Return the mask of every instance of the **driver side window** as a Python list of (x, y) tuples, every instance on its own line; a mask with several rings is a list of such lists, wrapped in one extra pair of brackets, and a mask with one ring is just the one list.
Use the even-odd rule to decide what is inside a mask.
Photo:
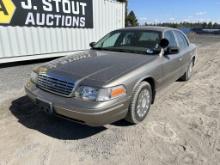
[(164, 36), (169, 42), (169, 47), (177, 47), (177, 45), (174, 35), (172, 31), (168, 31), (166, 32), (165, 32)]
[(134, 33), (126, 33), (124, 37), (123, 38), (122, 43), (121, 41), (120, 46), (128, 46), (132, 44), (132, 40), (134, 37)]

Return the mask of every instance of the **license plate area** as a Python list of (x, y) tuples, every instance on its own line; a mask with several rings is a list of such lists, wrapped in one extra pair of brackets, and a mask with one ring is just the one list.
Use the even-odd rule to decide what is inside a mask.
[(37, 98), (36, 100), (36, 104), (39, 109), (40, 110), (45, 112), (49, 114), (53, 114), (53, 107), (51, 102), (47, 101)]

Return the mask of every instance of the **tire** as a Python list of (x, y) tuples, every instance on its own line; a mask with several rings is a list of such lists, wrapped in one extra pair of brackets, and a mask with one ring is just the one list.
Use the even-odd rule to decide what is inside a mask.
[(184, 75), (180, 78), (180, 80), (185, 81), (191, 80), (189, 79), (192, 77), (193, 69), (194, 65), (193, 60), (190, 62), (190, 64), (187, 69), (187, 70)]
[(130, 104), (128, 113), (126, 118), (125, 119), (129, 122), (133, 124), (137, 124), (143, 121), (146, 117), (150, 109), (152, 101), (152, 90), (151, 85), (147, 82), (141, 82), (136, 88), (133, 92), (131, 102)]

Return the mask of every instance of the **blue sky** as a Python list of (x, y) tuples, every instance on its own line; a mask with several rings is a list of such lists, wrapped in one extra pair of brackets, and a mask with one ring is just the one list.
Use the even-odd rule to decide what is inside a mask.
[(195, 22), (210, 22), (208, 21), (216, 22), (220, 23), (220, 0), (128, 0), (129, 2), (128, 7), (129, 11), (132, 10), (135, 12), (140, 23), (148, 22), (152, 23), (157, 22), (178, 22), (182, 21)]

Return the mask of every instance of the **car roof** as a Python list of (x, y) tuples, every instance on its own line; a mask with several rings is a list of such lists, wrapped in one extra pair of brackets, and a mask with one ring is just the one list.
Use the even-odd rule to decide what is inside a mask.
[(135, 30), (133, 31), (142, 30), (156, 31), (163, 32), (169, 30), (179, 30), (177, 29), (168, 27), (154, 26), (139, 26), (135, 27), (128, 27), (121, 29), (118, 30)]

